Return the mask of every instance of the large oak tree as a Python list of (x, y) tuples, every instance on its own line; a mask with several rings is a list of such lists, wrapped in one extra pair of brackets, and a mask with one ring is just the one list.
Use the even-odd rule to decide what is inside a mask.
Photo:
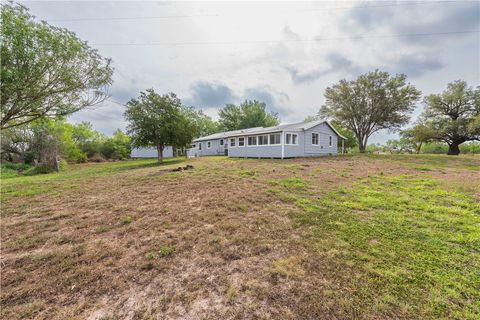
[(448, 155), (458, 155), (460, 152), (459, 145), (467, 141), (480, 140), (480, 85), (475, 89), (469, 87), (465, 81), (458, 80), (447, 85), (447, 89), (440, 94), (432, 94), (426, 97), (424, 101), (426, 107), (423, 116), (427, 124), (433, 132), (433, 136), (436, 140), (445, 142), (449, 145)]
[(326, 101), (320, 110), (320, 115), (335, 120), (342, 126), (354, 132), (357, 140), (360, 152), (364, 153), (369, 137), (376, 132), (385, 128), (394, 132), (409, 121), (409, 114), (413, 111), (415, 102), (419, 100), (421, 93), (412, 85), (406, 82), (406, 76), (402, 74), (391, 77), (387, 72), (382, 72), (376, 71), (361, 75), (355, 80), (350, 81), (344, 80), (326, 89), (325, 95)]
[(29, 123), (39, 118), (65, 116), (86, 107), (97, 104), (107, 98), (106, 88), (111, 84), (113, 71), (110, 60), (102, 58), (97, 51), (91, 48), (73, 33), (65, 29), (52, 26), (44, 22), (36, 22), (24, 6), (7, 3), (1, 5), (1, 18), (2, 22), (1, 33), (2, 44), (1, 49), (1, 111), (0, 128), (4, 129)]

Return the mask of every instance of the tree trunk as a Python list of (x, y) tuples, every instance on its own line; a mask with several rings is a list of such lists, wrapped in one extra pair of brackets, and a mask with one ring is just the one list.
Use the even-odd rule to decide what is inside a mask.
[(163, 145), (157, 145), (157, 158), (159, 163), (162, 163), (163, 161), (163, 149), (164, 149)]
[(417, 144), (416, 147), (416, 154), (420, 154), (421, 149), (423, 142), (422, 144), (421, 142)]
[(453, 143), (447, 144), (449, 145), (449, 149), (447, 154), (450, 155), (458, 155), (460, 154), (460, 150), (459, 147), (460, 143), (456, 142), (451, 142)]
[(363, 143), (363, 138), (358, 138), (357, 136), (357, 141), (359, 149), (360, 154), (361, 153), (365, 153), (365, 151), (366, 147), (365, 149), (366, 144)]

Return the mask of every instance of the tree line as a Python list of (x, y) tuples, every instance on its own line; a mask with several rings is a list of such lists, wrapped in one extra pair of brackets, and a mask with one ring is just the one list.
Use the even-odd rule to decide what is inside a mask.
[[(52, 26), (45, 22), (37, 22), (25, 6), (9, 3), (1, 3), (1, 91), (0, 104), (1, 110), (0, 127), (2, 131), (2, 160), (35, 163), (41, 168), (58, 169), (59, 156), (73, 162), (99, 159), (122, 159), (128, 157), (130, 147), (151, 146), (157, 148), (160, 162), (163, 157), (163, 150), (168, 144), (177, 148), (187, 148), (193, 138), (218, 132), (263, 126), (273, 126), (280, 123), (278, 113), (268, 111), (266, 104), (255, 100), (246, 100), (238, 105), (228, 104), (219, 111), (219, 121), (214, 121), (200, 110), (190, 106), (185, 106), (174, 93), (160, 94), (151, 89), (147, 89), (126, 103), (125, 118), (128, 124), (126, 133), (118, 131), (110, 138), (96, 131), (87, 123), (72, 125), (64, 120), (70, 114), (105, 101), (108, 97), (108, 88), (112, 83), (113, 69), (111, 59), (105, 58), (67, 29)], [(472, 88), (463, 81), (455, 81), (449, 84), (443, 93), (427, 95), (423, 100), (425, 110), (415, 125), (407, 130), (401, 130), (410, 120), (410, 115), (421, 98), (421, 92), (408, 82), (404, 74), (394, 76), (377, 70), (361, 75), (355, 80), (342, 80), (325, 90), (325, 103), (319, 110), (318, 114), (307, 119), (329, 119), (342, 134), (348, 138), (347, 147), (358, 147), (360, 152), (365, 152), (370, 136), (380, 130), (400, 131), (403, 140), (415, 145), (417, 152), (425, 142), (442, 141), (449, 145), (448, 154), (459, 154), (461, 143), (480, 139), (480, 87)]]

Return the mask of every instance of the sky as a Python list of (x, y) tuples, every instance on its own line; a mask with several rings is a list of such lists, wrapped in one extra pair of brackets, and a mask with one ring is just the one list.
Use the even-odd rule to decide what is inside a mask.
[[(114, 68), (113, 83), (109, 89), (110, 99), (95, 107), (80, 111), (68, 119), (72, 122), (90, 121), (95, 129), (110, 135), (117, 129), (125, 130), (127, 124), (123, 118), (124, 104), (149, 87), (160, 93), (174, 92), (185, 104), (201, 109), (214, 119), (218, 119), (218, 110), (230, 103), (239, 103), (246, 99), (255, 99), (265, 102), (269, 110), (278, 113), (282, 123), (298, 122), (310, 115), (315, 115), (324, 102), (325, 89), (343, 79), (352, 80), (361, 74), (377, 69), (395, 74), (405, 73), (408, 82), (416, 86), (425, 95), (442, 92), (448, 83), (462, 78), (471, 86), (480, 85), (480, 2), (474, 1), (418, 1), (279, 2), (161, 2), (129, 1), (93, 2), (81, 1), (63, 2), (21, 1), (38, 20), (44, 20), (52, 25), (69, 29), (98, 50), (101, 55), (112, 59)], [(394, 132), (381, 131), (370, 139), (369, 143), (382, 143), (397, 136)], [(422, 111), (422, 104), (419, 100), (412, 115), (412, 123)]]

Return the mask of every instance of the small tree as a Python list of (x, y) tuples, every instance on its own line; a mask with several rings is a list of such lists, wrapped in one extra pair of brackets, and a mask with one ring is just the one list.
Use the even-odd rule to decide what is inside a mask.
[(406, 76), (402, 74), (392, 77), (386, 72), (375, 71), (360, 76), (354, 81), (342, 80), (337, 84), (326, 89), (325, 95), (326, 101), (320, 112), (320, 116), (331, 118), (336, 121), (343, 127), (354, 132), (361, 153), (365, 152), (368, 140), (371, 135), (380, 130), (385, 129), (396, 131), (409, 120), (409, 114), (414, 108), (414, 104), (420, 97), (420, 92), (413, 86), (406, 83)]
[(195, 123), (196, 129), (194, 137), (199, 137), (221, 132), (219, 123), (215, 121), (210, 117), (204, 114), (202, 110), (197, 110), (193, 107), (184, 107), (185, 116), (190, 119)]
[(1, 37), (2, 41), (1, 52), (1, 111), (0, 128), (3, 129), (26, 124), (40, 118), (65, 116), (89, 106), (102, 102), (107, 97), (106, 88), (111, 84), (113, 71), (110, 60), (102, 58), (97, 51), (89, 47), (87, 43), (77, 38), (75, 34), (65, 29), (51, 26), (44, 22), (40, 23), (35, 21), (24, 6), (8, 4), (1, 4)]
[(196, 129), (194, 123), (187, 117), (180, 100), (175, 94), (171, 93), (163, 95), (159, 95), (152, 89), (147, 89), (146, 92), (141, 92), (137, 99), (132, 99), (128, 102), (124, 116), (129, 123), (127, 129), (128, 134), (131, 136), (133, 145), (137, 147), (144, 147), (153, 146), (157, 148), (159, 162), (163, 162), (163, 154), (164, 148), (168, 145), (176, 147), (183, 147), (190, 144)]
[(429, 127), (423, 123), (419, 122), (411, 128), (401, 131), (401, 137), (406, 141), (410, 141), (411, 144), (415, 146), (415, 150), (416, 154), (419, 154), (421, 150), (423, 144), (432, 141), (434, 136), (434, 131)]
[(237, 105), (229, 104), (219, 111), (220, 125), (225, 131), (236, 130), (255, 127), (264, 127), (275, 126), (280, 123), (277, 113), (267, 111), (265, 103), (254, 100), (246, 100), (238, 106)]
[(386, 142), (383, 149), (391, 153), (413, 153), (416, 147), (415, 143), (411, 140), (410, 139), (406, 139), (402, 137), (403, 138), (397, 139), (391, 139)]
[(124, 133), (120, 130), (117, 130), (112, 137), (106, 139), (102, 145), (101, 152), (104, 157), (108, 159), (112, 159), (121, 160), (126, 159), (130, 157), (131, 149), (131, 140), (129, 136)]
[(434, 140), (446, 142), (449, 146), (448, 155), (457, 155), (461, 152), (459, 146), (466, 141), (480, 140), (480, 86), (475, 89), (468, 87), (466, 82), (458, 80), (452, 83), (448, 84), (447, 89), (441, 94), (432, 94), (425, 98), (424, 102), (426, 106), (423, 116), (428, 126), (434, 134)]

